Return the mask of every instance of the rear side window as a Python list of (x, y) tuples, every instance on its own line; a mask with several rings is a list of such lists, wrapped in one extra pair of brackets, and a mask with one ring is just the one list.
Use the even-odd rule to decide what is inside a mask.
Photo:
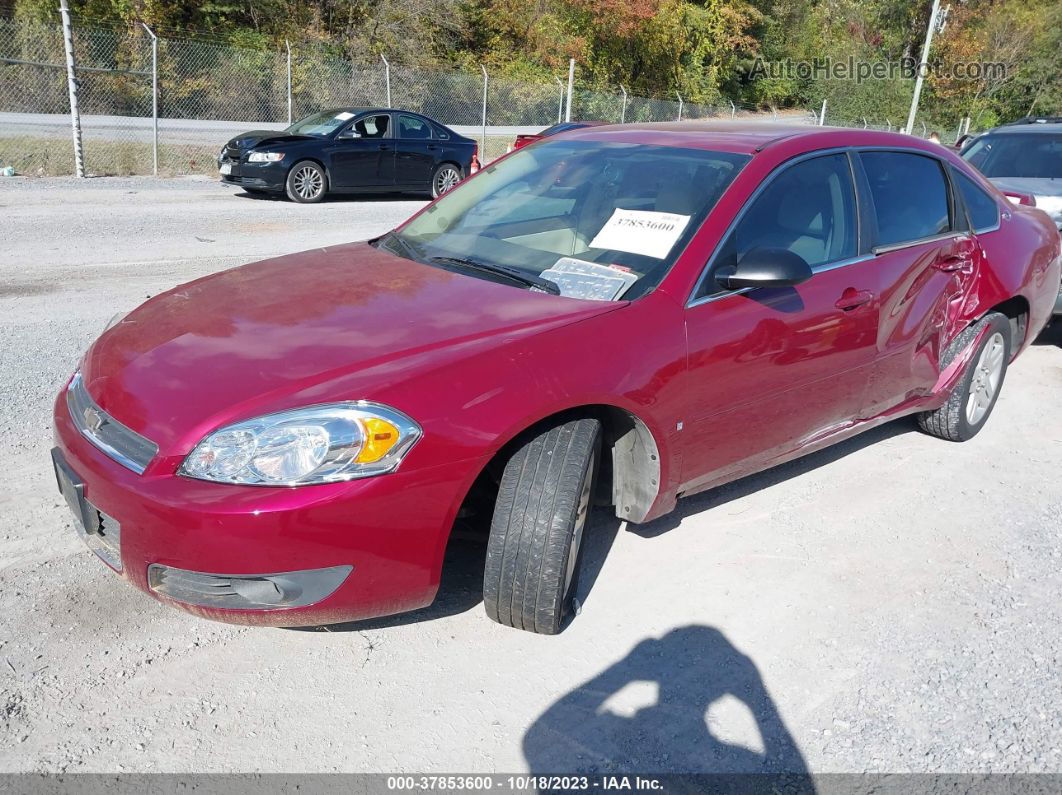
[(407, 139), (429, 139), (432, 137), (431, 128), (427, 122), (414, 116), (404, 115), (399, 115), (399, 137)]
[[(782, 248), (799, 254), (812, 268), (854, 257), (857, 249), (856, 206), (848, 157), (842, 153), (817, 157), (790, 166), (773, 179), (748, 208), (724, 243), (712, 268), (713, 274), (721, 268), (735, 266), (750, 249), (758, 247)], [(725, 291), (710, 277), (705, 281), (697, 298)]]
[(898, 152), (862, 152), (860, 156), (868, 180), (876, 216), (878, 231), (876, 243), (882, 246), (914, 241), (951, 231), (947, 183), (940, 162), (931, 157)]
[(998, 226), (999, 220), (999, 210), (994, 199), (971, 179), (957, 170), (953, 170), (956, 184), (967, 208), (974, 232), (981, 232)]

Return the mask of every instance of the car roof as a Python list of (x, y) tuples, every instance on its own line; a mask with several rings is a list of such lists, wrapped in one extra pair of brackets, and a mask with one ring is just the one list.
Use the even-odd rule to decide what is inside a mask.
[(1054, 121), (1031, 121), (1029, 122), (1017, 122), (1005, 125), (988, 130), (980, 135), (1014, 134), (1057, 134), (1062, 133), (1062, 122)]
[(564, 132), (557, 135), (567, 140), (591, 140), (649, 144), (725, 151), (735, 153), (754, 154), (780, 141), (799, 141), (811, 150), (820, 144), (823, 148), (842, 146), (895, 146), (924, 148), (931, 145), (919, 138), (903, 134), (859, 129), (820, 126), (809, 123), (773, 123), (725, 120), (721, 121), (691, 121), (594, 126)]

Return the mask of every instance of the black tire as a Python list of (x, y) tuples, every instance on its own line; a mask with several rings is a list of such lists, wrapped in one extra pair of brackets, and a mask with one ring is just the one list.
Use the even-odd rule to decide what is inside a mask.
[(327, 175), (322, 166), (313, 161), (305, 160), (296, 163), (289, 171), (285, 184), (286, 194), (290, 200), (299, 203), (316, 203), (321, 201), (327, 193), (328, 185)]
[(577, 419), (555, 425), (522, 444), (507, 463), (502, 476), (491, 525), (484, 574), (484, 604), (489, 618), (504, 625), (541, 634), (557, 634), (570, 609), (576, 584), (583, 531), (587, 523), (601, 448), (601, 423), (595, 419)]
[[(922, 431), (945, 440), (960, 442), (973, 438), (984, 426), (991, 414), (1002, 388), (1011, 354), (1011, 324), (1007, 317), (999, 313), (990, 313), (962, 331), (948, 347), (941, 361), (945, 367), (964, 350), (984, 331), (984, 335), (970, 359), (962, 376), (946, 403), (938, 409), (918, 414), (918, 421)], [(980, 410), (971, 417), (972, 397), (976, 393), (982, 398)], [(998, 354), (999, 360), (998, 377), (993, 380), (994, 366), (989, 370), (985, 359), (992, 359), (993, 365)], [(988, 395), (981, 387), (986, 384), (994, 383)]]
[(437, 198), (450, 190), (458, 184), (462, 178), (461, 170), (456, 164), (450, 163), (441, 163), (433, 172), (430, 190), (432, 198)]

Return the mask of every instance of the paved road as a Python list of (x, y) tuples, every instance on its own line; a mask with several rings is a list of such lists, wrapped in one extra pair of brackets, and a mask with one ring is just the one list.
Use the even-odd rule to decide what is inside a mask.
[[(281, 123), (171, 119), (159, 119), (160, 140), (172, 145), (221, 145), (237, 134), (253, 129), (280, 130), (288, 125)], [(148, 142), (152, 141), (153, 127), (151, 118), (115, 116), (86, 115), (82, 117), (83, 137), (90, 139), (100, 139)], [(41, 114), (0, 112), (0, 137), (26, 136), (37, 137), (68, 137), (71, 133), (70, 116), (61, 114)], [(524, 126), (487, 125), (488, 136), (514, 137), (518, 134), (537, 132), (548, 124)], [(452, 129), (463, 135), (479, 137), (483, 128), (479, 126), (453, 125)]]
[(828, 451), (681, 503), (676, 515), (631, 532), (603, 514), (594, 518), (583, 615), (562, 635), (545, 639), (489, 623), (478, 602), (475, 546), (459, 549), (438, 604), (417, 614), (323, 632), (253, 629), (206, 622), (159, 605), (113, 576), (76, 539), (48, 465), (50, 402), (107, 317), (177, 283), (248, 260), (377, 234), (421, 206), (405, 199), (340, 200), (313, 207), (240, 198), (234, 190), (200, 179), (13, 180), (0, 183), (4, 238), (0, 253), (0, 450), (6, 485), (0, 493), (0, 771), (396, 771), (735, 770), (771, 763), (816, 771), (1062, 771), (1062, 482), (1056, 475), (1062, 451), (1062, 334), (1048, 335), (1012, 367), (995, 414), (979, 438), (961, 446), (922, 436), (909, 421), (898, 421)]

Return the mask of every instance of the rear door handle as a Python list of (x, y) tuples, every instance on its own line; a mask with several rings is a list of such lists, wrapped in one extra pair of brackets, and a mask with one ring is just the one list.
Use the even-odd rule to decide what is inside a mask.
[(953, 272), (963, 270), (967, 270), (972, 267), (972, 258), (966, 254), (953, 254), (939, 257), (934, 263), (934, 267), (938, 270), (944, 272)]
[(875, 295), (869, 291), (863, 290), (856, 290), (850, 287), (846, 289), (840, 298), (836, 301), (835, 306), (839, 309), (845, 311), (850, 311), (871, 302)]

